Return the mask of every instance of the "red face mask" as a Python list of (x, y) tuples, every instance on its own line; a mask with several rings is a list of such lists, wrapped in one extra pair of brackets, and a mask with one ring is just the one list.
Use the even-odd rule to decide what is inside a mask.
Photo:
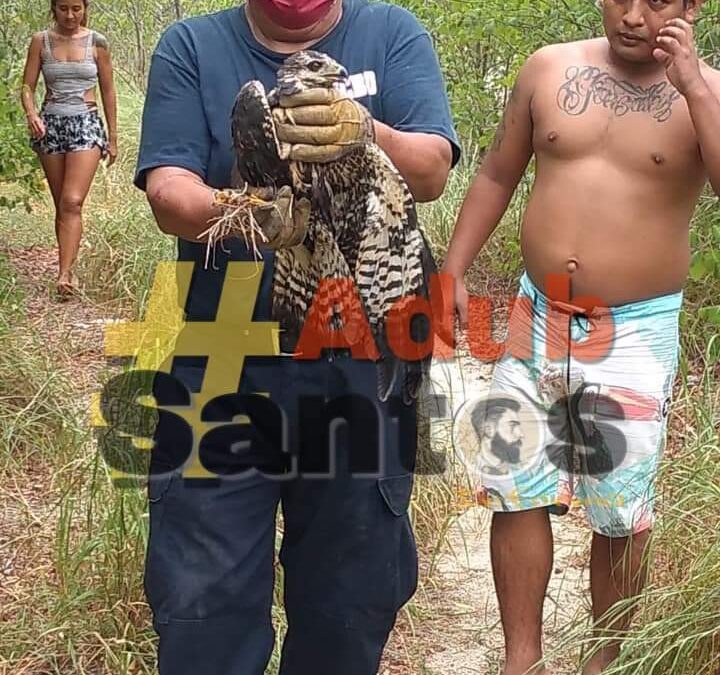
[(286, 29), (302, 29), (310, 26), (324, 17), (335, 3), (336, 0), (254, 0), (268, 18), (274, 23)]

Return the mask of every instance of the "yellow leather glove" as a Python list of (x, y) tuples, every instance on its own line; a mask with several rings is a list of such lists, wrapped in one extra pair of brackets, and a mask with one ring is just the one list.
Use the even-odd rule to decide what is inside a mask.
[(310, 89), (291, 96), (280, 96), (280, 105), (272, 111), (283, 158), (296, 161), (317, 162), (327, 162), (339, 159), (354, 148), (375, 141), (375, 135), (372, 117), (365, 107), (335, 90), (321, 89)]
[(253, 216), (265, 235), (268, 239), (264, 246), (274, 249), (291, 247), (302, 243), (307, 232), (310, 213), (310, 202), (305, 198), (295, 199), (289, 186), (283, 186), (278, 191), (270, 205), (266, 206), (258, 206), (253, 209)]
[[(220, 207), (223, 213), (208, 230), (200, 234), (198, 238), (207, 238), (209, 248), (228, 237), (243, 237), (246, 241), (253, 240), (257, 246), (275, 249), (292, 247), (302, 243), (308, 230), (311, 208), (309, 200), (305, 198), (296, 199), (289, 186), (283, 186), (277, 191), (273, 188), (259, 188), (247, 186), (243, 188), (232, 188), (214, 191), (214, 204)], [(262, 236), (258, 236), (258, 229), (262, 232)]]

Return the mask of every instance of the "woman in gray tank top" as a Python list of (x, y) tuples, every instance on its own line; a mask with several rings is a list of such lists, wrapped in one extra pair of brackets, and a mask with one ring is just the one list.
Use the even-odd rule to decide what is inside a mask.
[[(37, 153), (50, 187), (56, 211), (55, 226), (59, 255), (57, 289), (61, 299), (66, 299), (78, 289), (74, 269), (82, 233), (82, 208), (101, 158), (106, 158), (109, 167), (117, 157), (117, 108), (110, 53), (106, 39), (100, 34), (87, 28), (87, 0), (51, 0), (51, 13), (54, 19), (54, 28), (34, 34), (29, 49), (25, 69), (22, 96), (22, 103), (27, 115), (31, 146)], [(36, 110), (35, 91), (41, 71), (45, 82), (46, 94), (40, 112)], [(99, 82), (108, 130), (98, 112), (94, 90)]]

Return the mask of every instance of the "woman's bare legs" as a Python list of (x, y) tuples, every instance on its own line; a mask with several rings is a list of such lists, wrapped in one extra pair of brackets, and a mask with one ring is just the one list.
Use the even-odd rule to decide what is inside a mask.
[[(82, 231), (82, 208), (90, 188), (100, 160), (101, 155), (99, 148), (55, 155), (39, 155), (49, 183), (56, 208), (56, 216), (55, 227), (59, 250), (58, 290), (63, 293), (73, 290), (73, 267), (77, 257)], [(61, 165), (59, 158), (64, 158)]]
[(57, 232), (57, 223), (60, 198), (63, 186), (65, 171), (65, 154), (61, 153), (57, 154), (39, 154), (39, 158), (51, 191), (56, 213), (55, 227)]

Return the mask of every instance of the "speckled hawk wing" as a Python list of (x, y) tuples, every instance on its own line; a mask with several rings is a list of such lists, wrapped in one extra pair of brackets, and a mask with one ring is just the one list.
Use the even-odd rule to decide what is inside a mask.
[[(410, 323), (409, 340), (405, 342), (405, 355), (412, 355), (412, 359), (398, 358), (388, 339), (388, 320), (396, 303), (414, 296), (429, 298), (430, 276), (437, 271), (436, 264), (418, 223), (414, 200), (404, 180), (387, 156), (378, 146), (372, 144), (356, 149), (338, 161), (312, 167), (315, 204), (320, 204), (312, 216), (320, 226), (331, 231), (344, 257), (363, 303), (381, 358), (378, 362), (378, 397), (385, 401), (398, 382), (405, 401), (416, 398), (424, 373), (429, 366), (430, 356), (421, 357), (419, 350), (413, 348), (429, 336), (430, 322), (418, 315)], [(401, 335), (407, 329), (399, 325)]]
[[(240, 90), (233, 110), (232, 127), (236, 158), (234, 177), (237, 185), (274, 188), (290, 184), (295, 195), (310, 199), (311, 211), (307, 234), (302, 244), (276, 250), (273, 280), (273, 317), (282, 327), (281, 346), (286, 352), (294, 349), (311, 305), (319, 311), (320, 318), (335, 328), (347, 329), (339, 319), (338, 299), (316, 294), (321, 279), (352, 279), (362, 300), (362, 309), (381, 355), (378, 365), (378, 397), (385, 401), (399, 383), (406, 403), (415, 398), (430, 358), (399, 359), (388, 344), (387, 320), (390, 309), (397, 301), (415, 295), (428, 298), (429, 277), (437, 268), (418, 224), (414, 201), (402, 177), (382, 150), (373, 144), (356, 148), (339, 160), (320, 164), (288, 162), (281, 158), (271, 112), (271, 103), (277, 97), (274, 91), (267, 96), (260, 82), (250, 82)], [(419, 344), (428, 335), (429, 326), (418, 318), (412, 324), (411, 335)]]
[(274, 124), (264, 86), (258, 81), (253, 80), (245, 84), (238, 93), (232, 110), (231, 127), (235, 157), (232, 179), (233, 188), (248, 185), (256, 187), (279, 187), (291, 184), (289, 162), (281, 159), (278, 140), (275, 131)]

